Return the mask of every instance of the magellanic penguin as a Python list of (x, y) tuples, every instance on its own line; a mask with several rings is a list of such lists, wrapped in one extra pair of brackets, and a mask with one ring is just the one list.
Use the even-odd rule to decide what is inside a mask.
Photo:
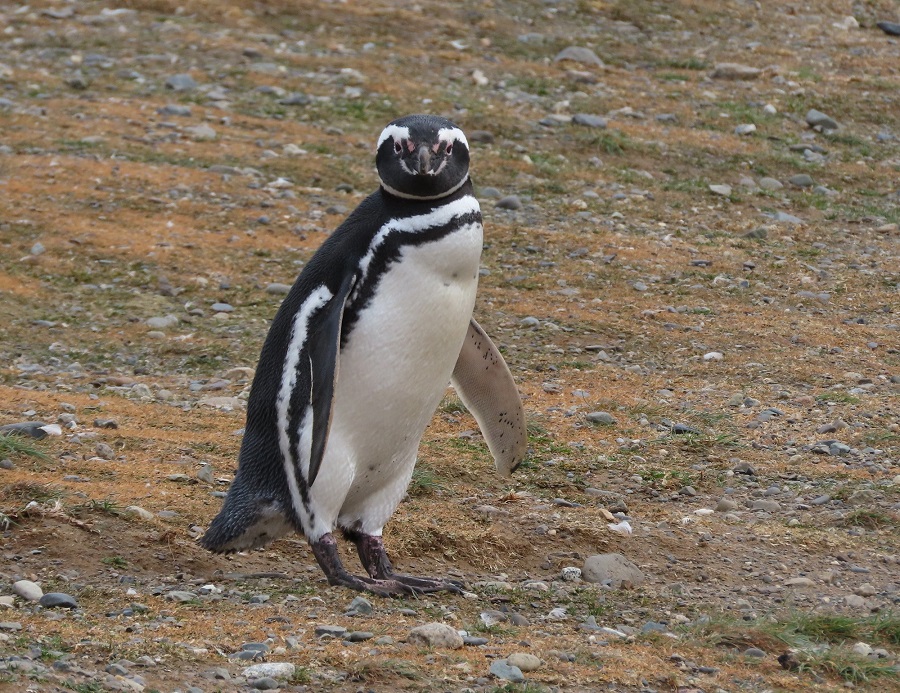
[[(257, 548), (292, 530), (304, 534), (329, 583), (385, 596), (460, 589), (450, 580), (407, 576), (395, 573), (384, 549), (381, 532), (407, 491), (424, 431), (451, 381), (479, 424), (500, 473), (509, 475), (524, 458), (527, 446), (524, 413), (515, 383), (499, 351), (472, 317), (483, 241), (482, 217), (469, 175), (470, 154), (465, 134), (449, 120), (431, 115), (410, 115), (388, 123), (377, 141), (376, 161), (381, 187), (364, 200), (312, 256), (278, 311), (265, 341), (250, 394), (238, 470), (222, 507), (200, 542), (215, 553)], [(355, 545), (368, 577), (356, 577), (342, 566), (333, 532), (338, 527)]]

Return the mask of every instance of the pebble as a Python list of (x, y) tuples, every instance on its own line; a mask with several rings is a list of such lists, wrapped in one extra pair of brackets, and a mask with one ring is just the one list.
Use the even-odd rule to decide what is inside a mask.
[(491, 663), (489, 671), (491, 675), (497, 678), (515, 683), (522, 683), (525, 679), (521, 669), (515, 666), (509, 664), (503, 660), (496, 660)]
[(372, 603), (363, 597), (357, 596), (350, 602), (346, 615), (364, 615), (373, 613), (374, 609)]
[(95, 446), (95, 452), (96, 456), (104, 460), (112, 460), (116, 458), (116, 454), (112, 447), (105, 443), (101, 442)]
[(76, 599), (70, 595), (59, 592), (51, 592), (43, 595), (39, 601), (40, 605), (46, 608), (61, 608), (74, 609), (79, 607)]
[(455, 629), (445, 624), (433, 622), (412, 629), (407, 636), (407, 642), (414, 645), (419, 646), (438, 648), (457, 649), (463, 646), (463, 639)]
[(184, 131), (193, 141), (208, 141), (215, 140), (217, 136), (217, 131), (209, 125), (203, 124), (185, 127)]
[(588, 582), (606, 584), (614, 588), (629, 586), (633, 587), (638, 586), (646, 580), (642, 571), (632, 562), (619, 553), (609, 553), (589, 556), (582, 567), (582, 579)]
[(784, 584), (787, 587), (811, 587), (815, 585), (815, 583), (812, 579), (805, 577), (794, 577), (796, 578), (791, 578), (785, 581)]
[(497, 208), (509, 210), (518, 210), (522, 208), (522, 203), (519, 197), (515, 195), (510, 195), (501, 198), (496, 203)]
[(188, 74), (183, 73), (170, 76), (165, 81), (165, 87), (177, 92), (190, 91), (194, 89), (198, 86), (195, 80)]
[(554, 58), (554, 62), (569, 61), (576, 62), (587, 65), (592, 65), (598, 67), (603, 67), (604, 65), (602, 61), (593, 50), (585, 47), (573, 46), (569, 46), (558, 53)]
[(725, 62), (716, 64), (711, 76), (715, 79), (738, 80), (751, 80), (755, 79), (761, 74), (761, 70), (757, 68), (737, 63)]
[(154, 519), (154, 515), (149, 511), (139, 506), (132, 505), (125, 508), (125, 513), (131, 515), (138, 517), (143, 520), (148, 521)]
[(704, 354), (703, 359), (706, 361), (718, 361), (723, 360), (724, 356), (722, 352), (715, 351)]
[(267, 677), (275, 679), (290, 679), (294, 675), (296, 668), (294, 664), (290, 663), (267, 662), (252, 665), (243, 669), (242, 674), (247, 679), (265, 678)]
[(758, 186), (762, 189), (768, 191), (774, 191), (782, 189), (784, 187), (782, 183), (778, 180), (774, 178), (766, 176), (759, 179)]
[(44, 594), (40, 586), (32, 581), (23, 579), (13, 583), (13, 592), (24, 599), (31, 601), (39, 601)]
[(764, 658), (768, 655), (766, 652), (758, 648), (754, 647), (749, 647), (743, 652), (744, 656), (748, 657), (757, 658)]
[(618, 423), (617, 419), (609, 413), (600, 411), (596, 411), (589, 413), (585, 416), (586, 420), (592, 423), (604, 424), (605, 425), (613, 425)]
[(192, 592), (179, 590), (173, 590), (166, 593), (165, 598), (171, 601), (182, 602), (190, 602), (198, 599), (198, 595)]
[(274, 678), (266, 676), (253, 680), (251, 684), (252, 688), (259, 690), (275, 690), (281, 687), (280, 686), (279, 682)]
[(811, 187), (816, 184), (810, 175), (806, 174), (797, 174), (789, 178), (789, 182), (793, 185), (798, 187), (805, 188)]
[(727, 184), (711, 184), (708, 186), (710, 191), (718, 195), (723, 196), (730, 196), (732, 192), (732, 187)]
[(507, 658), (506, 663), (511, 666), (517, 668), (522, 672), (530, 672), (538, 670), (541, 666), (542, 662), (540, 658), (530, 653), (521, 653), (517, 652), (512, 654)]
[(738, 505), (737, 503), (727, 498), (721, 498), (718, 502), (715, 508), (715, 512), (721, 512), (725, 513), (733, 511), (737, 509)]
[(805, 116), (805, 120), (810, 127), (825, 131), (838, 129), (839, 125), (830, 117), (824, 113), (816, 109), (810, 109)]
[(280, 295), (284, 295), (290, 293), (291, 286), (286, 284), (280, 283), (270, 283), (266, 288), (266, 292), (270, 294)]
[(741, 124), (737, 126), (734, 131), (736, 135), (743, 136), (751, 134), (757, 130), (756, 124), (749, 123), (751, 124)]
[(575, 124), (593, 128), (607, 128), (607, 120), (601, 116), (579, 113), (572, 116), (572, 122)]

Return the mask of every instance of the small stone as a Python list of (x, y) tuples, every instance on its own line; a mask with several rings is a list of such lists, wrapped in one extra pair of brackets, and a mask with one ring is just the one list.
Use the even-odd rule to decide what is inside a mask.
[(748, 123), (750, 124), (741, 124), (737, 126), (734, 131), (736, 135), (743, 136), (751, 134), (757, 130), (756, 124)]
[(787, 587), (811, 587), (815, 585), (815, 583), (812, 579), (805, 577), (794, 577), (796, 578), (791, 578), (785, 581), (784, 584)]
[(360, 642), (368, 640), (374, 637), (374, 633), (366, 631), (354, 631), (346, 635), (345, 639), (350, 642)]
[(757, 78), (761, 73), (760, 69), (737, 63), (724, 62), (716, 64), (711, 76), (715, 79), (742, 80), (752, 80)]
[(509, 666), (518, 668), (522, 672), (528, 672), (535, 671), (541, 667), (542, 663), (541, 658), (529, 653), (513, 653), (508, 657), (506, 661)]
[(756, 500), (751, 503), (751, 510), (760, 510), (766, 512), (776, 512), (780, 511), (781, 507), (777, 501), (760, 499), (761, 500)]
[(102, 459), (107, 460), (112, 460), (116, 458), (116, 454), (112, 447), (105, 443), (101, 442), (95, 446), (95, 454)]
[(22, 629), (21, 623), (17, 622), (7, 622), (3, 621), (5, 622), (0, 622), (0, 631), (18, 631)]
[(588, 413), (585, 417), (588, 422), (606, 425), (613, 425), (618, 423), (617, 419), (609, 413), (600, 411)]
[(805, 188), (811, 187), (816, 184), (810, 175), (806, 174), (799, 174), (792, 176), (788, 179), (791, 184), (795, 186)]
[(198, 124), (200, 125), (186, 127), (184, 131), (193, 141), (208, 141), (215, 140), (217, 136), (216, 130), (210, 126), (205, 124)]
[(44, 594), (41, 588), (38, 584), (28, 580), (21, 580), (14, 582), (12, 588), (14, 593), (26, 600), (34, 602), (38, 601), (42, 598)]
[(732, 187), (727, 184), (711, 184), (708, 186), (710, 191), (718, 195), (727, 197), (731, 195), (732, 191)]
[(192, 592), (179, 590), (173, 590), (166, 593), (165, 597), (169, 600), (183, 603), (188, 602), (195, 601), (198, 599), (198, 595)]
[(763, 177), (759, 179), (758, 184), (761, 189), (768, 191), (774, 191), (782, 189), (784, 187), (782, 183), (776, 179), (771, 177)]
[(188, 74), (178, 74), (170, 76), (165, 80), (165, 87), (174, 91), (191, 91), (197, 87), (196, 81)]
[(582, 567), (582, 579), (587, 582), (607, 584), (614, 588), (618, 588), (627, 586), (634, 587), (640, 585), (645, 581), (645, 577), (641, 570), (632, 562), (620, 554), (616, 553), (608, 553), (589, 556)]
[(562, 580), (570, 582), (572, 581), (576, 581), (581, 579), (582, 572), (580, 568), (572, 566), (568, 566), (561, 569), (561, 576)]
[(767, 656), (766, 652), (758, 648), (754, 647), (751, 647), (746, 649), (743, 653), (746, 657), (760, 658), (764, 658)]
[(864, 608), (867, 606), (866, 601), (863, 597), (855, 594), (850, 594), (852, 595), (847, 595), (844, 599), (847, 606), (853, 608)]
[(327, 625), (317, 625), (314, 631), (316, 637), (320, 637), (327, 636), (337, 638), (342, 638), (347, 631), (347, 629), (341, 626)]
[(351, 602), (346, 613), (349, 615), (371, 614), (374, 610), (372, 603), (363, 597), (357, 595)]
[(522, 672), (518, 667), (509, 665), (505, 660), (496, 660), (491, 663), (489, 671), (491, 675), (497, 678), (515, 683), (519, 683), (524, 682), (525, 678)]
[(138, 517), (143, 520), (148, 521), (154, 519), (154, 514), (139, 506), (132, 505), (125, 508), (125, 513), (131, 515)]
[(245, 668), (242, 672), (243, 676), (248, 679), (252, 679), (269, 677), (275, 679), (290, 679), (294, 675), (296, 668), (294, 664), (290, 663), (285, 663), (269, 662), (265, 663), (255, 664)]
[(826, 131), (829, 130), (835, 130), (839, 127), (836, 121), (824, 113), (815, 109), (810, 109), (807, 113), (805, 119), (807, 123), (810, 127)]
[(737, 509), (738, 505), (733, 501), (727, 498), (721, 498), (718, 502), (715, 508), (715, 512), (722, 512), (724, 513), (731, 512)]
[(51, 592), (43, 595), (39, 600), (40, 605), (46, 608), (62, 608), (73, 609), (78, 608), (78, 604), (75, 598), (67, 594), (58, 592)]
[(725, 357), (721, 352), (714, 351), (704, 354), (703, 359), (706, 361), (720, 361)]
[(266, 292), (270, 294), (281, 295), (285, 295), (290, 292), (291, 286), (286, 284), (280, 283), (270, 283), (266, 288)]
[(98, 428), (107, 429), (117, 429), (118, 425), (117, 421), (113, 419), (96, 418), (93, 423), (94, 427)]
[(463, 646), (463, 639), (456, 630), (445, 624), (434, 622), (425, 625), (414, 627), (409, 633), (407, 637), (407, 642), (414, 645), (427, 647), (440, 648), (457, 649)]
[(867, 657), (873, 654), (873, 648), (868, 644), (864, 642), (858, 642), (852, 646), (852, 650), (854, 653), (862, 657)]
[(191, 110), (189, 106), (178, 104), (169, 104), (157, 110), (160, 115), (170, 115), (183, 117), (187, 117), (191, 116)]
[(575, 124), (593, 128), (607, 128), (607, 121), (604, 117), (589, 114), (579, 113), (572, 116), (572, 122)]
[(257, 690), (275, 690), (279, 688), (281, 684), (274, 678), (266, 676), (252, 680), (251, 687)]
[(756, 476), (756, 471), (754, 467), (747, 462), (743, 461), (738, 461), (733, 468), (732, 471), (737, 474), (744, 474), (752, 476)]
[(868, 597), (875, 596), (877, 592), (873, 585), (869, 583), (863, 583), (854, 590), (855, 594), (862, 597)]
[(590, 48), (575, 46), (569, 46), (558, 53), (554, 58), (554, 62), (567, 61), (577, 62), (582, 64), (603, 67), (604, 65), (601, 59)]
[(522, 208), (522, 203), (519, 197), (515, 195), (509, 195), (511, 196), (506, 196), (500, 199), (495, 203), (497, 208), (510, 210), (518, 210)]

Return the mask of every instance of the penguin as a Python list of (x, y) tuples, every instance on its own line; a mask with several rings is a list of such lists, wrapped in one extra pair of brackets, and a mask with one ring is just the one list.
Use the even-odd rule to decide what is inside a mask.
[[(377, 140), (375, 161), (380, 184), (323, 243), (303, 269), (270, 325), (251, 387), (237, 472), (220, 510), (199, 542), (214, 553), (255, 549), (293, 531), (304, 536), (329, 583), (386, 597), (461, 589), (461, 584), (447, 579), (409, 576), (395, 572), (382, 541), (383, 528), (407, 492), (423, 433), (450, 383), (475, 417), (501, 474), (510, 475), (526, 456), (527, 442), (524, 412), (515, 382), (497, 347), (473, 318), (483, 239), (482, 217), (469, 174), (470, 153), (464, 132), (447, 119), (432, 115), (409, 115), (388, 123)], [(338, 530), (355, 545), (366, 576), (353, 575), (342, 564), (335, 535)]]

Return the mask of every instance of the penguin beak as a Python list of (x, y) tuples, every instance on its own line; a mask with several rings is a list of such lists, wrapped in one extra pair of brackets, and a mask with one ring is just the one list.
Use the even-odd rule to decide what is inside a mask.
[(417, 155), (417, 162), (416, 173), (419, 175), (427, 174), (430, 167), (431, 157), (431, 151), (428, 145), (423, 144), (418, 148)]

